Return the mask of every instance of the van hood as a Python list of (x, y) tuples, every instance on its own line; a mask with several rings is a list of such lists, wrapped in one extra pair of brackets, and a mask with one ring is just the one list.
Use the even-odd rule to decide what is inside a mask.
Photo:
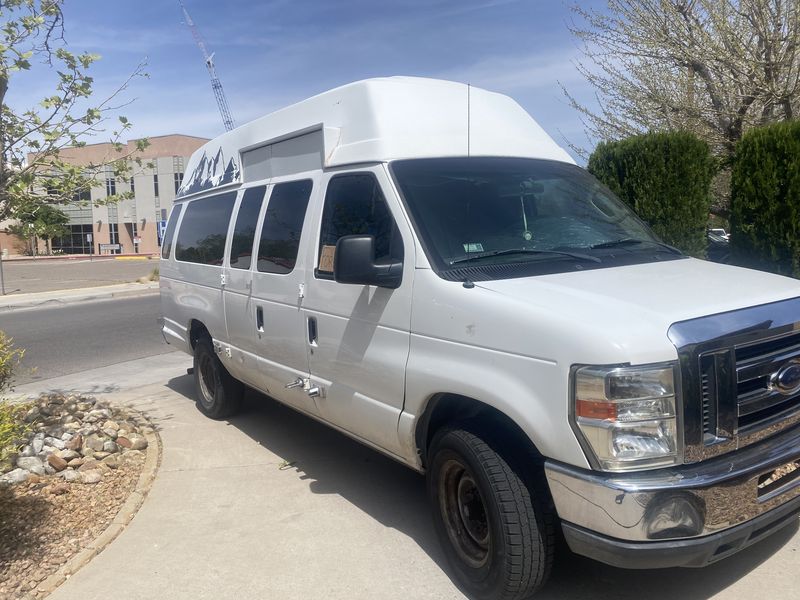
[[(675, 350), (667, 340), (667, 331), (672, 324), (694, 318), (792, 298), (800, 297), (800, 281), (769, 273), (694, 259), (680, 259), (668, 261), (524, 278), (477, 282), (475, 286), (501, 295), (522, 312), (536, 312), (539, 321), (549, 313), (554, 320), (562, 321), (567, 319), (582, 330), (587, 339), (601, 340), (623, 352), (639, 355), (642, 360), (662, 360), (666, 345), (674, 355)], [(654, 338), (662, 340), (662, 344), (654, 344)]]

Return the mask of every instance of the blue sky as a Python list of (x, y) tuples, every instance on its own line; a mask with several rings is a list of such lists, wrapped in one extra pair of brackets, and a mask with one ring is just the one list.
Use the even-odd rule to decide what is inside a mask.
[[(590, 101), (593, 95), (571, 63), (578, 55), (576, 44), (568, 30), (570, 0), (408, 0), (376, 2), (372, 0), (321, 1), (301, 0), (234, 1), (184, 0), (211, 51), (237, 125), (338, 85), (369, 77), (395, 75), (436, 77), (466, 82), (513, 96), (563, 146), (567, 139), (585, 147), (588, 143), (576, 112), (568, 107), (559, 87), (559, 80), (580, 98)], [(133, 81), (125, 98), (136, 100), (121, 111), (135, 124), (129, 138), (175, 133), (212, 137), (224, 131), (202, 57), (184, 22), (177, 0), (118, 1), (100, 0), (66, 0), (66, 36), (72, 50), (99, 53), (103, 58), (92, 68), (99, 94), (118, 86), (143, 59), (150, 77)], [(49, 91), (38, 64), (33, 72), (12, 79), (8, 100), (15, 107), (30, 106)], [(603, 5), (602, 0), (581, 1), (582, 7)]]

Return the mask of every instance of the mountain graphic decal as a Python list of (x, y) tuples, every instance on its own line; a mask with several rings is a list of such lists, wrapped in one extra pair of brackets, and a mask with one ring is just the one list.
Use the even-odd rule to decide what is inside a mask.
[(237, 181), (239, 180), (240, 169), (237, 161), (232, 157), (226, 162), (222, 148), (219, 147), (215, 155), (210, 158), (205, 150), (199, 161), (189, 177), (185, 177), (182, 184), (177, 193), (177, 198)]

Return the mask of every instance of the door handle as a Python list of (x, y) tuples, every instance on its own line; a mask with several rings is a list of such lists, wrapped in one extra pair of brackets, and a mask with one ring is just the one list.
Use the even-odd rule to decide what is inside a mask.
[(257, 330), (260, 334), (264, 332), (264, 324), (263, 309), (260, 305), (256, 309), (256, 322)]
[(316, 317), (308, 317), (307, 321), (308, 327), (308, 340), (309, 344), (313, 346), (317, 346), (318, 331), (317, 328), (317, 321)]

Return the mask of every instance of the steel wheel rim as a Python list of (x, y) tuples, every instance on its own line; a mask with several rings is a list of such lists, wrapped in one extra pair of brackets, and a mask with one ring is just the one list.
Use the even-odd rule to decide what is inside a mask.
[(488, 562), (491, 548), (491, 532), (485, 503), (472, 473), (460, 460), (449, 459), (442, 465), (439, 483), (439, 495), (442, 518), (450, 541), (461, 559), (474, 568), (480, 568)]
[(212, 359), (209, 355), (204, 353), (200, 358), (198, 367), (201, 392), (201, 400), (204, 405), (209, 406), (213, 403), (214, 393), (213, 391), (216, 387), (216, 372), (213, 364)]

